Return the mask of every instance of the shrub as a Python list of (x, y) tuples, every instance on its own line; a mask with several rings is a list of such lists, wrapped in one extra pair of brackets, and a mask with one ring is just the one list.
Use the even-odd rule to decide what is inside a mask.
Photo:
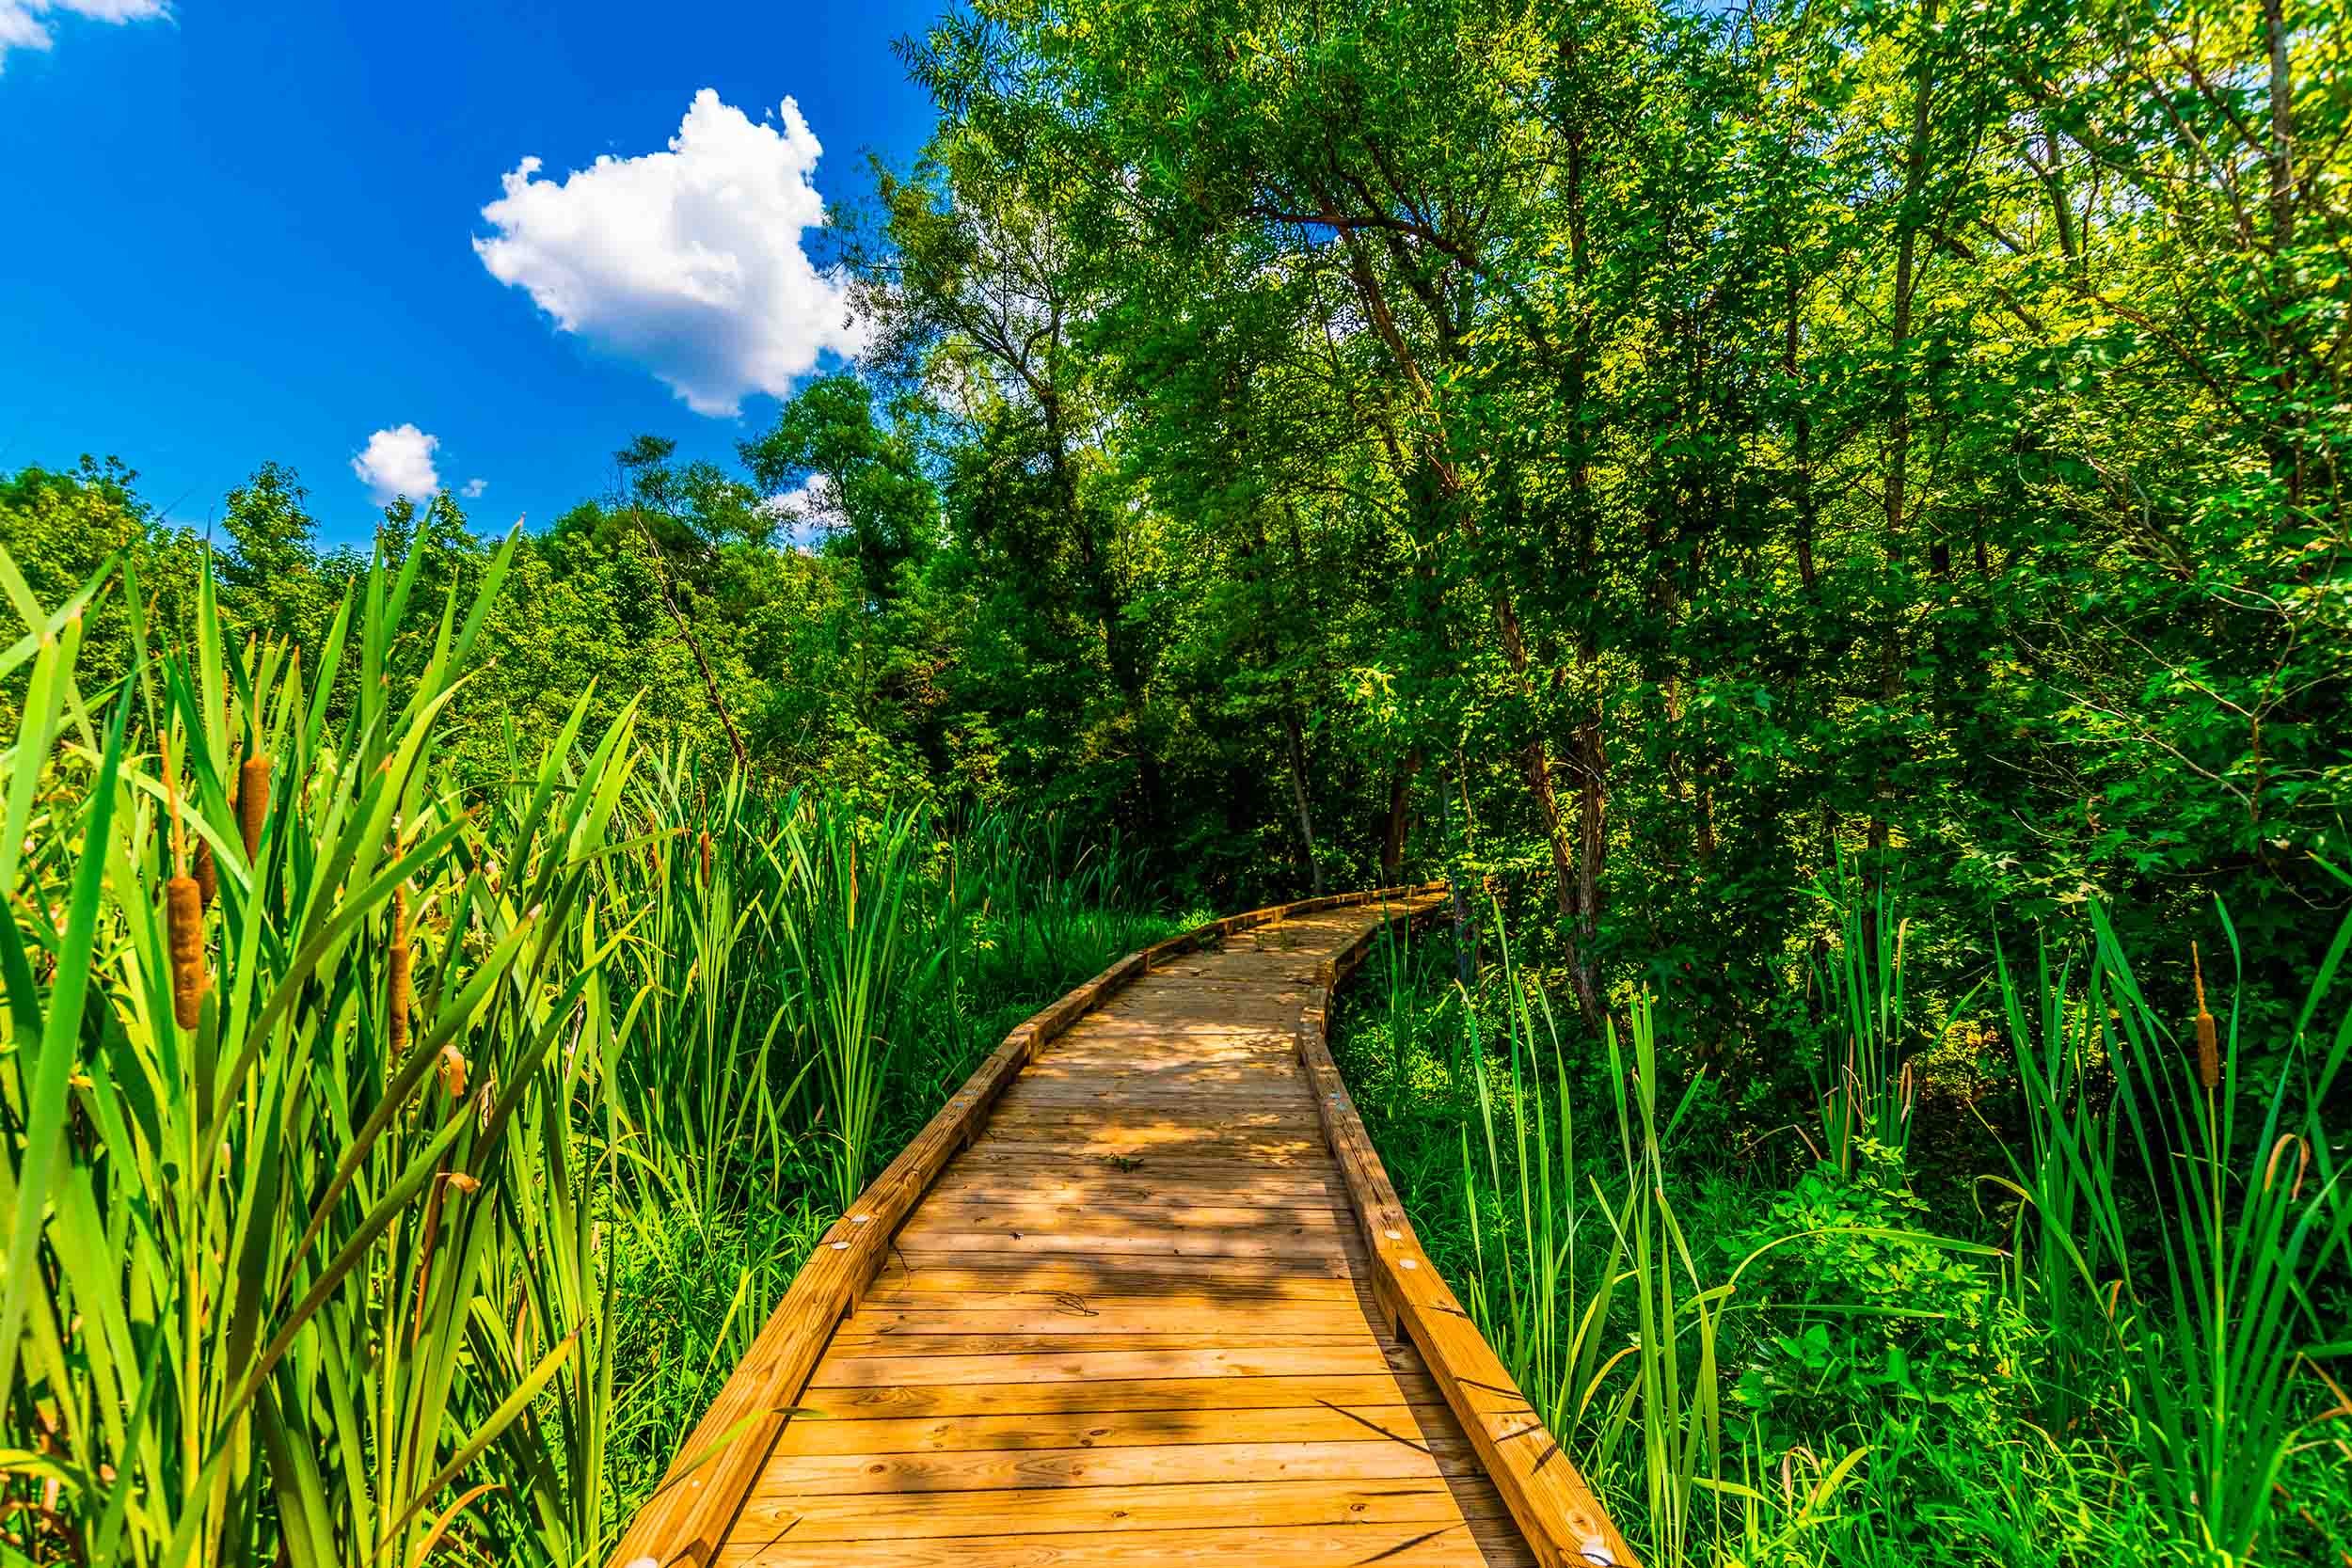
[(1735, 1388), (1735, 1402), (1772, 1437), (1792, 1442), (1851, 1423), (1871, 1426), (1869, 1411), (1895, 1416), (1939, 1414), (1958, 1436), (1984, 1442), (2013, 1429), (2039, 1354), (2031, 1327), (2006, 1297), (1995, 1275), (1970, 1255), (1982, 1250), (1925, 1232), (1926, 1206), (1906, 1186), (1893, 1152), (1867, 1140), (1851, 1177), (1823, 1163), (1773, 1199), (1755, 1225), (1723, 1239), (1726, 1251), (1749, 1259), (1741, 1292), (1764, 1307)]

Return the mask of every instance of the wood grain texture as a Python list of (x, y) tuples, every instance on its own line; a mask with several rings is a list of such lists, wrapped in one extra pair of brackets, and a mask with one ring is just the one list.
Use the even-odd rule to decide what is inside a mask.
[[(625, 1537), (613, 1568), (890, 1564), (1357, 1563), (1493, 1565), (1610, 1560), (1562, 1555), (1564, 1455), (1537, 1466), (1538, 1492), (1514, 1467), (1526, 1402), (1465, 1389), (1511, 1386), (1466, 1318), (1434, 1325), (1435, 1303), (1396, 1283), (1393, 1197), (1351, 1111), (1334, 1120), (1321, 1037), (1330, 993), (1385, 923), (1437, 907), (1435, 886), (1320, 899), (1227, 918), (1131, 956), (1015, 1030), (822, 1243)], [(1597, 1549), (1632, 1562), (1610, 1531)]]

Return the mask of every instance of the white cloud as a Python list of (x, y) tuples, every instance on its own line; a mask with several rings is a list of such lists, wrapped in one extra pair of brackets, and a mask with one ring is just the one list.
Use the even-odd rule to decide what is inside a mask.
[(769, 497), (764, 504), (767, 511), (780, 522), (785, 547), (812, 551), (822, 544), (829, 532), (848, 527), (848, 517), (839, 503), (832, 479), (821, 473), (811, 473), (799, 488)]
[(840, 280), (818, 272), (802, 245), (803, 231), (824, 225), (823, 200), (809, 181), (822, 150), (792, 99), (785, 99), (777, 123), (755, 123), (707, 87), (696, 94), (668, 149), (630, 158), (605, 157), (558, 182), (536, 177), (543, 165), (529, 156), (501, 180), (504, 194), (481, 211), (498, 233), (472, 243), (485, 266), (501, 282), (523, 288), (559, 327), (645, 366), (699, 414), (731, 417), (754, 391), (783, 397), (826, 351), (852, 356), (864, 343)]
[(458, 494), (467, 499), (479, 499), (486, 490), (487, 481), (479, 477), (468, 480)]
[(62, 14), (119, 24), (135, 21), (167, 19), (172, 13), (167, 0), (0, 0), (0, 65), (11, 48), (49, 49), (54, 41), (50, 19)]
[(440, 489), (440, 481), (432, 456), (440, 441), (410, 422), (373, 432), (363, 451), (351, 461), (352, 471), (368, 485), (378, 504), (388, 504), (401, 495), (420, 503), (430, 500)]

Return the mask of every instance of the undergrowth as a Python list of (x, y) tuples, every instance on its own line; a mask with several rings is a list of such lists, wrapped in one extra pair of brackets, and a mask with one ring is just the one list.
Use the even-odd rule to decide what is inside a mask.
[[(2049, 937), (2042, 960), (2000, 962), (1903, 1038), (1899, 922), (1850, 905), (1827, 937), (1842, 974), (1799, 965), (1788, 980), (1801, 1004), (1826, 999), (1821, 1068), (1788, 1093), (1727, 1094), (1719, 1059), (1664, 1034), (1651, 998), (1622, 993), (1600, 1041), (1550, 1011), (1566, 977), (1518, 966), (1508, 932), (1481, 932), (1485, 961), (1467, 981), (1450, 931), (1389, 944), (1345, 1002), (1335, 1049), (1423, 1243), (1648, 1564), (2066, 1565), (2352, 1563), (2352, 1412), (2340, 1386), (2348, 1343), (2343, 1131), (2329, 1127), (2352, 1026), (2328, 1001), (2335, 962), (2313, 979), (2296, 1039), (2269, 1045), (2279, 1077), (2236, 1082), (2235, 1011), (2171, 1030), (2144, 997), (2104, 920)], [(1966, 1056), (1964, 1085), (1928, 1081), (1955, 1031), (2004, 1047)], [(1920, 1169), (1928, 1149), (1983, 1152), (1982, 1170)], [(1974, 1118), (1971, 1129), (1918, 1128), (1921, 1104)], [(1858, 1034), (1867, 1071), (1841, 1070)]]

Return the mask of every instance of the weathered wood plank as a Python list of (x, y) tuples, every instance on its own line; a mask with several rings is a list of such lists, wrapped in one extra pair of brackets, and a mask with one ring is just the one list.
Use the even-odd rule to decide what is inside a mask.
[(1103, 1197), (1088, 1201), (993, 1200), (936, 1192), (918, 1212), (922, 1223), (942, 1229), (1016, 1227), (1090, 1227), (1115, 1230), (1150, 1223), (1181, 1229), (1337, 1228), (1353, 1221), (1352, 1211), (1325, 1200), (1305, 1199), (1283, 1204), (1198, 1201), (1180, 1188), (1133, 1198)]
[(898, 1280), (891, 1289), (871, 1291), (860, 1309), (860, 1317), (881, 1312), (989, 1313), (1019, 1309), (1064, 1314), (1148, 1315), (1162, 1324), (1182, 1314), (1227, 1314), (1240, 1311), (1285, 1313), (1357, 1308), (1357, 1293), (1353, 1281), (1319, 1278), (1287, 1282), (1278, 1291), (1241, 1289), (1220, 1291), (1193, 1287), (1153, 1294), (1139, 1281), (1128, 1290), (1079, 1290), (1021, 1286), (1007, 1290), (1000, 1279), (969, 1275), (953, 1284), (924, 1275)]
[[(1459, 1444), (1449, 1419), (1436, 1434), (1423, 1428), (1423, 1410), (1400, 1404), (1268, 1406), (1248, 1409), (1194, 1408), (880, 1418), (846, 1422), (820, 1416), (789, 1421), (775, 1452), (810, 1456), (1056, 1449), (1095, 1449), (1178, 1444), (1395, 1441), (1426, 1448), (1433, 1434)], [(754, 1490), (772, 1492), (772, 1471)]]
[(1434, 1381), (1419, 1370), (1325, 1375), (1230, 1376), (923, 1385), (913, 1383), (808, 1389), (799, 1403), (818, 1418), (837, 1421), (924, 1416), (938, 1418), (1155, 1411), (1235, 1411), (1331, 1404), (1343, 1407), (1408, 1403), (1424, 1408), (1442, 1399)]
[(1500, 1497), (1456, 1497), (1442, 1481), (1264, 1481), (1134, 1485), (1109, 1489), (1035, 1488), (967, 1493), (927, 1493), (904, 1497), (838, 1496), (779, 1499), (755, 1494), (746, 1504), (735, 1533), (738, 1542), (788, 1534), (795, 1543), (1083, 1532), (1137, 1532), (1199, 1528), (1207, 1520), (1248, 1520), (1257, 1527), (1358, 1526), (1502, 1516)]
[(1386, 1335), (1394, 1303), (1366, 1245), (1360, 1184), (1345, 1167), (1302, 1035), (1371, 931), (1432, 890), (1320, 899), (1228, 918), (1132, 956), (1016, 1030), (818, 1250), (613, 1559), (616, 1567), (953, 1562), (1522, 1563), (1534, 1561), (1481, 1463), (1510, 1433), (1473, 1405), (1466, 1418), (1413, 1343)]
[[(1000, 1356), (1009, 1355), (1046, 1356), (1113, 1352), (1187, 1352), (1209, 1348), (1268, 1354), (1290, 1351), (1310, 1352), (1363, 1342), (1360, 1332), (1300, 1332), (1232, 1326), (1204, 1337), (1196, 1326), (1161, 1332), (940, 1334), (867, 1336), (844, 1330), (836, 1337), (827, 1357)], [(1388, 1346), (1401, 1348), (1403, 1341), (1390, 1341)]]
[[(780, 1451), (771, 1455), (755, 1495), (781, 1498), (823, 1495), (993, 1490), (1011, 1488), (1108, 1487), (1160, 1483), (1207, 1483), (1259, 1480), (1327, 1480), (1442, 1479), (1435, 1445), (1366, 1437), (1355, 1440), (1295, 1442), (1170, 1443), (1120, 1447), (968, 1450), (877, 1454), (802, 1455)], [(1459, 1464), (1472, 1462), (1467, 1448), (1456, 1443), (1450, 1457)]]
[(1228, 1564), (1234, 1568), (1355, 1568), (1376, 1561), (1383, 1568), (1487, 1568), (1515, 1559), (1490, 1557), (1477, 1523), (1411, 1522), (1338, 1528), (1255, 1526), (1121, 1532), (946, 1537), (859, 1540), (850, 1554), (840, 1541), (798, 1540), (787, 1532), (768, 1543), (747, 1539), (731, 1546), (722, 1561), (728, 1568), (842, 1568), (846, 1560), (861, 1568), (1167, 1568), (1168, 1564)]
[(961, 1199), (982, 1203), (1033, 1202), (1046, 1205), (1094, 1202), (1156, 1203), (1164, 1198), (1268, 1207), (1309, 1202), (1322, 1207), (1345, 1208), (1351, 1203), (1344, 1185), (1333, 1175), (1311, 1169), (1293, 1173), (1262, 1170), (1243, 1172), (1200, 1167), (1165, 1171), (1122, 1171), (1108, 1164), (1074, 1168), (1063, 1163), (1018, 1173), (960, 1162), (935, 1187), (931, 1200)]
[(910, 1227), (909, 1240), (930, 1247), (962, 1252), (989, 1252), (1007, 1257), (1124, 1255), (1194, 1259), (1281, 1259), (1316, 1256), (1344, 1259), (1349, 1254), (1340, 1232), (1299, 1225), (1251, 1231), (1191, 1234), (1171, 1229), (1090, 1232), (1005, 1229), (997, 1230), (957, 1230), (925, 1225), (919, 1230)]
[(902, 1243), (894, 1248), (883, 1277), (896, 1278), (903, 1273), (955, 1268), (1018, 1275), (1042, 1284), (1050, 1278), (1116, 1278), (1131, 1282), (1152, 1279), (1214, 1281), (1221, 1288), (1238, 1285), (1278, 1286), (1285, 1279), (1321, 1277), (1347, 1280), (1353, 1277), (1349, 1255), (1290, 1259), (1174, 1259), (1154, 1255), (1037, 1255), (982, 1254)]
[(1051, 1351), (925, 1355), (898, 1349), (888, 1354), (827, 1356), (818, 1370), (811, 1387), (870, 1387), (893, 1383), (930, 1384), (1082, 1381), (1219, 1377), (1235, 1378), (1377, 1373), (1394, 1370), (1391, 1360), (1368, 1339), (1350, 1339), (1327, 1344), (1276, 1347), (1263, 1350), (1203, 1347), (1122, 1351), (1090, 1348)]
[[(950, 1309), (906, 1306), (896, 1300), (883, 1307), (870, 1298), (839, 1330), (842, 1338), (873, 1338), (921, 1336), (1089, 1336), (1168, 1334), (1169, 1323), (1184, 1320), (1166, 1304), (1133, 1298), (1120, 1302), (1057, 1297), (1006, 1307)], [(1208, 1304), (1208, 1313), (1250, 1321), (1251, 1332), (1263, 1338), (1343, 1336), (1363, 1334), (1362, 1314), (1353, 1300), (1245, 1307), (1231, 1300), (1192, 1298)]]

